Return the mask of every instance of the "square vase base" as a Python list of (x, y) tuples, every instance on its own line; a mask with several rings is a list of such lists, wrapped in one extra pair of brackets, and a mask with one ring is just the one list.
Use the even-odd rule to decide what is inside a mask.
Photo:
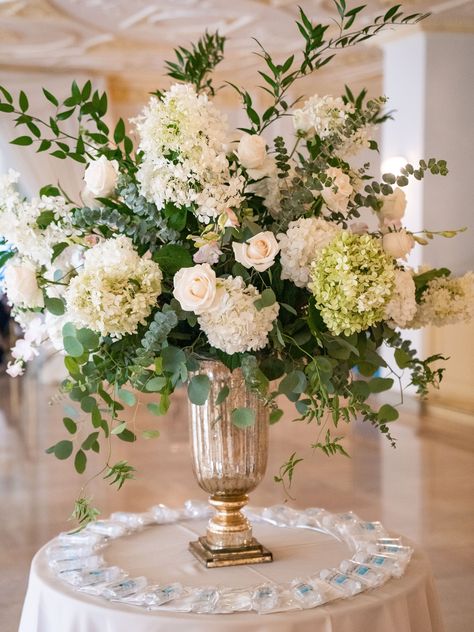
[(231, 548), (213, 549), (208, 545), (205, 537), (200, 537), (197, 541), (189, 542), (189, 549), (198, 560), (208, 568), (261, 563), (273, 561), (273, 557), (271, 552), (261, 545), (253, 538), (250, 544), (246, 546), (238, 548)]

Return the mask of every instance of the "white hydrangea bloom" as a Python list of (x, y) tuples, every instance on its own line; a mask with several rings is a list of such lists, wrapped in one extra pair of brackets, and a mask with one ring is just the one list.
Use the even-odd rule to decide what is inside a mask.
[(226, 207), (238, 207), (242, 200), (241, 192), (244, 184), (243, 176), (229, 176), (229, 163), (226, 156), (227, 130), (226, 120), (205, 94), (197, 94), (193, 86), (185, 84), (175, 84), (159, 99), (153, 96), (141, 115), (135, 121), (140, 138), (139, 148), (144, 152), (144, 159), (136, 177), (141, 183), (143, 195), (160, 209), (169, 201), (179, 207), (195, 206), (198, 218), (206, 224), (222, 214)]
[(134, 249), (129, 237), (121, 236), (103, 241), (86, 252), (83, 270), (72, 279), (65, 295), (67, 306), (67, 312), (72, 322), (79, 326), (85, 326), (104, 335), (109, 335), (115, 338), (136, 332), (138, 324), (144, 324), (161, 292), (162, 273), (158, 264), (149, 259), (141, 258)]
[(364, 149), (370, 149), (370, 141), (373, 140), (374, 132), (373, 126), (366, 126), (356, 130), (349, 138), (345, 138), (340, 146), (335, 149), (335, 154), (342, 158), (347, 158), (356, 154)]
[(350, 105), (345, 105), (341, 97), (333, 97), (329, 95), (324, 96), (314, 95), (305, 102), (302, 108), (298, 109), (293, 112), (293, 123), (296, 131), (309, 135), (315, 134), (324, 139), (340, 131), (347, 117), (347, 113), (353, 110)]
[[(77, 233), (71, 225), (72, 213), (72, 207), (62, 196), (52, 197), (44, 196), (27, 201), (22, 199), (16, 188), (19, 177), (18, 173), (11, 170), (6, 175), (0, 176), (0, 215), (1, 233), (8, 243), (20, 253), (28, 257), (38, 264), (48, 266), (51, 260), (54, 245), (68, 240)], [(38, 218), (44, 213), (44, 218), (52, 214), (53, 220), (46, 228), (40, 228), (37, 223)]]
[(313, 217), (309, 218), (303, 218), (290, 222), (289, 227), (286, 233), (277, 235), (280, 245), (280, 253), (282, 268), (281, 278), (291, 280), (297, 287), (306, 287), (310, 279), (310, 266), (324, 247), (328, 245), (341, 229), (337, 225), (320, 218)]
[(252, 285), (246, 286), (241, 277), (229, 277), (225, 279), (219, 279), (219, 286), (224, 289), (219, 307), (211, 312), (204, 313), (197, 318), (201, 328), (207, 336), (211, 346), (228, 354), (258, 350), (264, 348), (268, 342), (268, 335), (279, 312), (279, 304), (275, 303), (258, 311), (253, 303), (261, 296), (258, 290)]
[(393, 327), (397, 327), (404, 328), (414, 317), (417, 310), (417, 305), (415, 295), (415, 284), (411, 272), (407, 270), (395, 269), (395, 284), (392, 296), (385, 308), (385, 320)]
[(467, 322), (474, 318), (474, 272), (468, 272), (464, 276), (451, 278), (439, 277), (430, 281), (427, 288), (424, 292), (414, 319), (407, 325), (411, 328), (419, 328), (431, 324), (437, 326), (441, 326), (453, 324), (460, 322)]

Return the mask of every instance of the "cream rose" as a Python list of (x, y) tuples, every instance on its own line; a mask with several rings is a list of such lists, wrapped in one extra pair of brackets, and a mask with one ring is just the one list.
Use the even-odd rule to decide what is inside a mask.
[(389, 232), (384, 235), (382, 239), (382, 245), (385, 252), (396, 259), (402, 258), (405, 259), (414, 246), (415, 242), (413, 236), (404, 229), (394, 232)]
[(183, 310), (193, 312), (198, 315), (215, 310), (219, 305), (221, 294), (217, 286), (217, 281), (215, 273), (209, 264), (206, 263), (187, 268), (181, 268), (174, 276), (174, 286), (173, 295), (179, 302)]
[(13, 260), (6, 265), (4, 273), (5, 289), (9, 301), (15, 305), (27, 308), (44, 307), (44, 302), (43, 294), (37, 283), (36, 272), (35, 266), (29, 261), (25, 260), (21, 262)]
[[(88, 164), (84, 174), (84, 179), (88, 191), (96, 197), (108, 197), (113, 193), (116, 187), (118, 175), (118, 164), (117, 160), (109, 161), (105, 156), (101, 156), (98, 160), (92, 161)], [(83, 191), (83, 196), (87, 198), (87, 193)]]
[(263, 164), (267, 156), (265, 139), (258, 135), (243, 134), (238, 146), (237, 153), (240, 162), (243, 167), (247, 169), (255, 169)]
[(394, 192), (391, 194), (382, 198), (383, 205), (378, 213), (380, 224), (387, 224), (399, 221), (403, 218), (407, 204), (406, 196), (403, 190), (399, 188), (395, 188)]
[(333, 181), (331, 186), (326, 187), (322, 190), (321, 194), (327, 206), (331, 211), (345, 213), (347, 210), (349, 199), (353, 192), (353, 188), (350, 182), (350, 177), (340, 169), (335, 167), (332, 167), (326, 170), (326, 175), (330, 177)]
[(271, 231), (267, 231), (258, 233), (244, 243), (233, 243), (232, 245), (236, 261), (240, 263), (247, 268), (253, 267), (261, 273), (273, 265), (275, 258), (279, 251), (280, 247), (274, 235)]

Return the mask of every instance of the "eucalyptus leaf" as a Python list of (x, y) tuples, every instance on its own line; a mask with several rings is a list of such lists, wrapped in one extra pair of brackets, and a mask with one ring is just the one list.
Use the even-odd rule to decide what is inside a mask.
[(231, 414), (231, 420), (234, 425), (240, 428), (245, 428), (254, 425), (255, 421), (255, 411), (248, 408), (235, 408)]

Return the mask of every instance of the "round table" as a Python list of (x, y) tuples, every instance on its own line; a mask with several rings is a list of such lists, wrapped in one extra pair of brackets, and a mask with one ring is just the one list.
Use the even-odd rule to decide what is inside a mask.
[[(251, 612), (214, 615), (171, 612), (163, 610), (150, 612), (132, 606), (110, 602), (75, 591), (56, 577), (49, 568), (44, 546), (36, 555), (32, 563), (28, 589), (23, 609), (19, 632), (183, 632), (293, 632), (443, 632), (443, 626), (430, 567), (425, 555), (416, 550), (402, 578), (390, 580), (382, 586), (347, 599), (342, 599), (312, 609), (261, 615)], [(198, 520), (149, 527), (114, 541), (103, 551), (106, 563), (124, 568), (132, 576), (145, 575), (151, 583), (178, 581), (189, 586), (221, 586), (246, 587), (270, 581), (283, 582), (313, 574), (319, 569), (336, 566), (351, 554), (347, 545), (324, 533), (293, 528), (279, 528), (262, 522), (254, 525), (255, 537), (273, 552), (275, 561), (270, 564), (224, 568), (205, 569), (187, 550), (188, 541), (205, 532), (206, 521)]]

